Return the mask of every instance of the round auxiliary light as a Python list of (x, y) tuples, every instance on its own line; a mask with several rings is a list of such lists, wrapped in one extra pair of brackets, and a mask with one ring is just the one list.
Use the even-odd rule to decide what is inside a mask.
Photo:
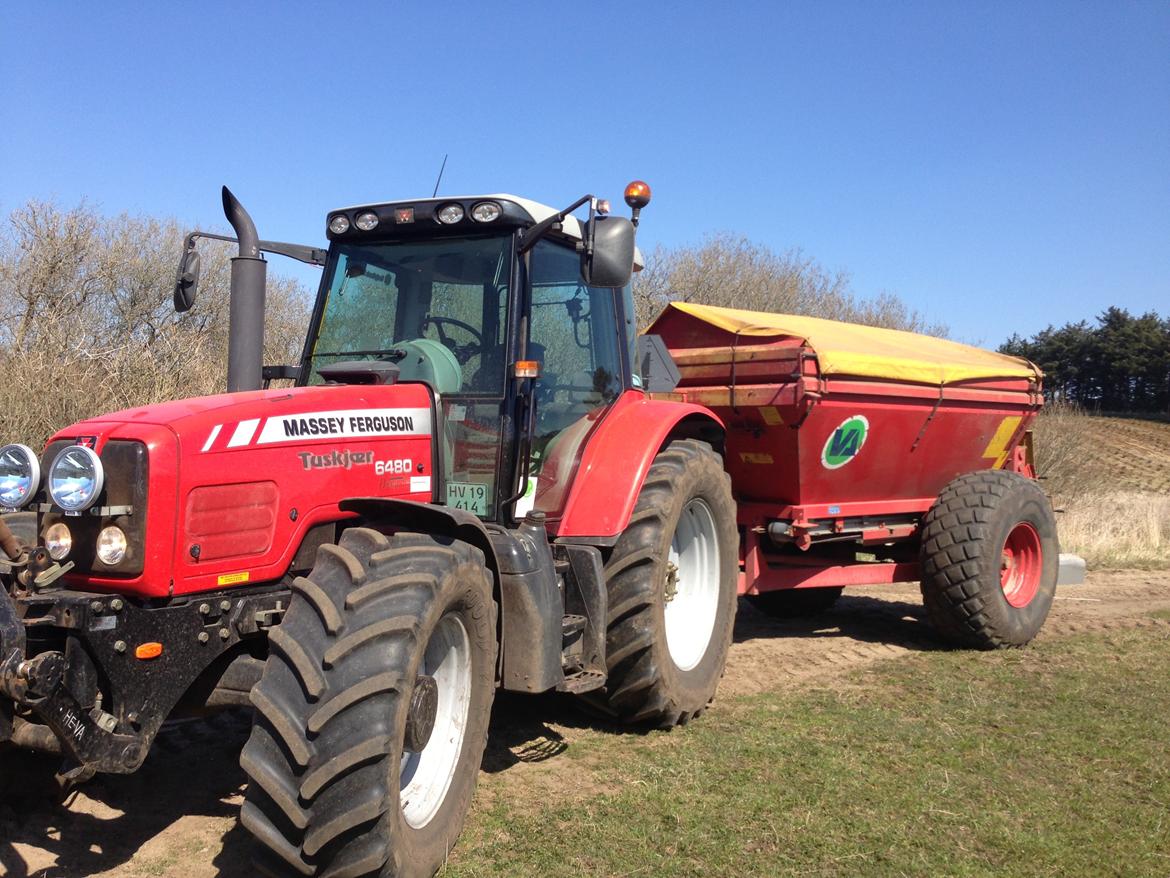
[(329, 220), (328, 227), (330, 232), (338, 235), (343, 234), (348, 231), (350, 227), (350, 223), (348, 219), (345, 215), (339, 214), (334, 216)]
[(88, 509), (97, 501), (104, 484), (104, 469), (99, 457), (92, 449), (77, 445), (66, 447), (59, 453), (50, 468), (48, 476), (48, 489), (53, 502), (67, 512), (78, 512)]
[(502, 211), (500, 205), (494, 202), (480, 202), (472, 207), (471, 214), (473, 220), (483, 223), (495, 221), (501, 215)]
[(96, 552), (100, 561), (107, 566), (114, 566), (118, 564), (125, 558), (128, 545), (127, 537), (120, 527), (110, 526), (105, 528), (99, 533), (96, 546)]
[(19, 444), (9, 444), (0, 449), (0, 507), (11, 509), (21, 509), (31, 501), (39, 486), (41, 473), (39, 460), (29, 447)]
[(460, 222), (464, 217), (464, 208), (459, 204), (452, 204), (444, 205), (437, 210), (437, 217), (440, 222), (444, 224), (454, 224)]
[(639, 180), (635, 180), (626, 187), (624, 194), (624, 200), (629, 207), (640, 209), (645, 207), (650, 203), (651, 197), (651, 190), (648, 184)]
[(379, 219), (375, 212), (364, 212), (358, 215), (355, 220), (355, 224), (358, 229), (362, 231), (370, 231), (377, 227), (379, 223)]
[(53, 560), (60, 561), (66, 558), (71, 552), (73, 541), (71, 532), (67, 525), (59, 522), (50, 526), (45, 532), (44, 536), (46, 549)]

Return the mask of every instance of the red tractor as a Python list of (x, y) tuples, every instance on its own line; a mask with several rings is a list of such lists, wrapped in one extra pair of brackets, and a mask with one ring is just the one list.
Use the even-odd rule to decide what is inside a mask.
[[(167, 717), (252, 705), (254, 726), (240, 760), (250, 780), (240, 822), (259, 840), (257, 867), (267, 875), (431, 876), (458, 837), (474, 790), (495, 690), (584, 694), (620, 720), (670, 727), (698, 716), (711, 701), (726, 661), (739, 593), (773, 613), (826, 604), (845, 584), (922, 578), (932, 618), (951, 639), (986, 647), (1027, 642), (1044, 619), (1057, 575), (1052, 512), (1028, 475), (1026, 427), (1039, 406), (1038, 378), (985, 370), (957, 390), (836, 375), (833, 343), (817, 354), (811, 331), (717, 326), (708, 315), (664, 314), (657, 326), (683, 370), (679, 376), (661, 341), (637, 339), (630, 289), (638, 215), (651, 196), (639, 182), (625, 189), (631, 220), (588, 195), (562, 211), (506, 195), (361, 205), (328, 214), (328, 251), (261, 241), (249, 216), (225, 188), (224, 207), (240, 247), (232, 269), (229, 393), (124, 411), (75, 424), (54, 435), (41, 455), (20, 444), (0, 448), (0, 742), (61, 754), (64, 781), (139, 769)], [(265, 251), (325, 266), (300, 363), (262, 367)], [(198, 282), (197, 234), (190, 236), (175, 288), (176, 307), (190, 308)], [(294, 388), (267, 389), (272, 379), (293, 379)]]

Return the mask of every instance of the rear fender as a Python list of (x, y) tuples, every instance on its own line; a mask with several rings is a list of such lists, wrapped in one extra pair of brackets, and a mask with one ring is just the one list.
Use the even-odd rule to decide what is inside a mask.
[(600, 545), (612, 545), (628, 524), (639, 493), (655, 456), (673, 439), (694, 438), (709, 442), (717, 451), (722, 452), (725, 433), (723, 422), (709, 410), (699, 405), (650, 398), (642, 394), (626, 393), (597, 427), (583, 451), (556, 535), (559, 540), (573, 540)]

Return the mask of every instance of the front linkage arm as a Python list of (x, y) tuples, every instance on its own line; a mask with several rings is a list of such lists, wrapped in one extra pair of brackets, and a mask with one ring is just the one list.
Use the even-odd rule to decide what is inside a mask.
[[(131, 773), (141, 766), (162, 723), (195, 681), (217, 660), (245, 638), (259, 635), (263, 628), (277, 621), (288, 604), (289, 590), (277, 588), (260, 591), (197, 596), (160, 607), (138, 606), (118, 596), (66, 591), (11, 595), (0, 589), (0, 709), (0, 740), (13, 737), (13, 704), (27, 708), (57, 736), (65, 762), (60, 775), (66, 779), (80, 778), (96, 772)], [(28, 658), (28, 642), (43, 634), (64, 636), (65, 650), (47, 650)], [(99, 674), (108, 682), (105, 705), (97, 685)]]

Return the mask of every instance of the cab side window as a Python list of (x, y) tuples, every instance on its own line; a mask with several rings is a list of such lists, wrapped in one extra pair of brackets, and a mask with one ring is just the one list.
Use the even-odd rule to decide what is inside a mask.
[[(530, 271), (532, 303), (529, 333), (529, 357), (542, 362), (542, 373), (536, 384), (536, 429), (533, 437), (531, 471), (535, 478), (532, 497), (524, 498), (542, 512), (554, 514), (562, 508), (578, 451), (602, 413), (623, 391), (621, 349), (626, 343), (625, 333), (616, 321), (616, 296), (622, 294), (619, 289), (588, 287), (580, 280), (580, 260), (575, 250), (546, 240), (539, 242), (532, 252)], [(517, 513), (523, 512), (525, 502), (517, 503)]]

